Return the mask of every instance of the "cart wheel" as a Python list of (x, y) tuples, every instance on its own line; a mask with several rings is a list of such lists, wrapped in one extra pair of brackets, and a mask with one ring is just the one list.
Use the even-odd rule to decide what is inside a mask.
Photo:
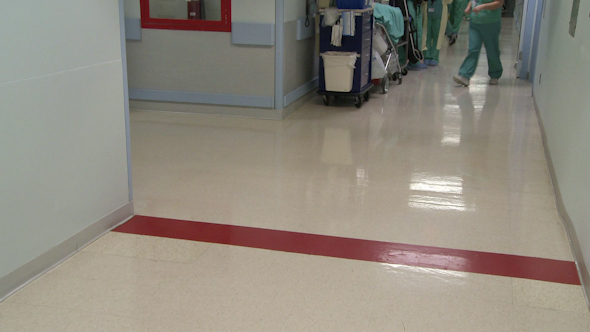
[(361, 108), (361, 107), (363, 103), (363, 98), (361, 96), (357, 96), (355, 99), (355, 105), (357, 108)]
[(408, 74), (408, 70), (405, 68), (403, 68), (401, 72), (404, 76)]
[(398, 84), (401, 85), (402, 83), (402, 76), (400, 76), (398, 80)]
[(396, 72), (392, 74), (392, 79), (393, 81), (397, 81), (400, 77), (401, 76), (400, 73)]
[(327, 106), (329, 106), (330, 102), (329, 96), (325, 95), (323, 97), (324, 104)]
[(383, 78), (381, 83), (382, 93), (385, 94), (388, 92), (389, 86), (390, 84), (389, 79), (387, 76)]
[(363, 96), (365, 101), (368, 101), (370, 97), (370, 93), (368, 90)]

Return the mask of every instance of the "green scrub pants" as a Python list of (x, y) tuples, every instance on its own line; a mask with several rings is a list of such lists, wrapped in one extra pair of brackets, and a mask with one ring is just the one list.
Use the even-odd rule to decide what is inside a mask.
[[(417, 37), (415, 44), (418, 48), (421, 47), (422, 39), (422, 33), (423, 15), (419, 6), (417, 12), (414, 6), (414, 2), (412, 0), (408, 0), (407, 2), (409, 15), (414, 19), (414, 25), (417, 31), (416, 33)], [(403, 51), (400, 50), (400, 63), (404, 63), (406, 58), (405, 54), (405, 50)], [(415, 64), (418, 62), (414, 63)]]
[(465, 15), (465, 10), (469, 4), (469, 0), (454, 0), (449, 6), (449, 18), (446, 29), (445, 33), (448, 37), (453, 34), (457, 34), (460, 28), (462, 22)]
[(490, 78), (497, 79), (501, 77), (503, 72), (503, 68), (500, 58), (500, 54), (499, 37), (501, 29), (501, 21), (492, 23), (480, 24), (470, 22), (469, 35), (469, 43), (468, 54), (460, 68), (459, 75), (469, 79), (474, 75), (477, 65), (482, 45), (483, 44), (486, 49), (489, 70), (488, 71)]
[(426, 49), (424, 52), (424, 58), (427, 60), (434, 60), (439, 61), (439, 56), (440, 50), (437, 48), (439, 32), (440, 32), (441, 18), (428, 18), (427, 31)]

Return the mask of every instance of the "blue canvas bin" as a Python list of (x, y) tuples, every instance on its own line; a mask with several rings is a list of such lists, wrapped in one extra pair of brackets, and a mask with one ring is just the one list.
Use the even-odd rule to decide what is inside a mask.
[(371, 7), (370, 2), (370, 0), (337, 0), (337, 8), (342, 9), (362, 9), (369, 8)]

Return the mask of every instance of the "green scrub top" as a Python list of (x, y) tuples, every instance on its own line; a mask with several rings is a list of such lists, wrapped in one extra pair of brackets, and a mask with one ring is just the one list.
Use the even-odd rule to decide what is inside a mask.
[[(472, 10), (471, 15), (471, 22), (479, 24), (484, 24), (493, 23), (501, 21), (502, 15), (502, 7), (494, 10), (482, 10), (478, 15)], [(472, 9), (476, 6), (477, 5), (491, 3), (495, 0), (469, 0), (473, 2), (472, 3)]]
[(442, 0), (426, 0), (427, 2), (427, 15), (428, 19), (438, 19), (442, 18), (443, 7)]

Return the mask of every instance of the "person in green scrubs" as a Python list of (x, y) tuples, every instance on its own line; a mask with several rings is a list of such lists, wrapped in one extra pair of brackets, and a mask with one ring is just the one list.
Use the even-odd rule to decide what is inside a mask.
[(448, 15), (448, 5), (454, 1), (452, 0), (425, 0), (422, 5), (422, 10), (425, 18), (423, 24), (423, 33), (421, 49), (424, 51), (425, 64), (432, 66), (437, 66), (439, 62), (439, 52), (442, 47), (442, 42), (444, 38), (445, 29), (447, 25)]
[(502, 76), (503, 70), (502, 64), (500, 58), (500, 51), (499, 38), (501, 29), (502, 9), (504, 0), (471, 0), (466, 9), (466, 13), (470, 13), (469, 44), (468, 54), (459, 70), (459, 74), (454, 76), (454, 81), (459, 84), (465, 86), (469, 86), (469, 81), (474, 74), (476, 69), (482, 45), (485, 45), (488, 61), (488, 73), (490, 77), (489, 85), (494, 85), (498, 84), (498, 79)]
[[(413, 18), (413, 24), (416, 29), (416, 38), (415, 43), (419, 48), (422, 44), (422, 36), (423, 14), (421, 8), (421, 0), (407, 0), (408, 11), (409, 15)], [(414, 70), (425, 69), (428, 67), (419, 61), (408, 64), (408, 70)], [(405, 53), (402, 52), (400, 58), (404, 55), (404, 62), (405, 60)]]
[(441, 21), (443, 13), (443, 2), (440, 0), (427, 0), (427, 10), (426, 14), (428, 31), (427, 32), (426, 48), (424, 52), (425, 64), (431, 66), (437, 66), (439, 61), (439, 56), (440, 50), (437, 46), (441, 25)]
[(469, 4), (469, 0), (454, 0), (449, 6), (449, 18), (448, 23), (446, 29), (446, 35), (449, 40), (449, 45), (454, 45), (457, 39), (459, 30), (465, 16), (465, 10), (468, 4)]

